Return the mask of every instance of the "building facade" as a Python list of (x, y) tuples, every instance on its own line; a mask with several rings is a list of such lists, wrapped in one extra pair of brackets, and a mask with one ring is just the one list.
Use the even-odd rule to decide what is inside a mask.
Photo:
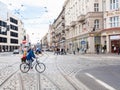
[(67, 42), (67, 47), (70, 49), (69, 52), (72, 52), (74, 49), (76, 52), (78, 47), (81, 51), (83, 51), (87, 50), (87, 53), (95, 53), (97, 48), (101, 49), (100, 38), (99, 34), (97, 33), (104, 28), (102, 26), (103, 19), (101, 18), (103, 18), (102, 5), (102, 1), (100, 0), (67, 0), (64, 5), (65, 9), (65, 22), (67, 34), (66, 36)]
[[(105, 53), (117, 53), (120, 46), (120, 0), (66, 0), (63, 6), (63, 8), (64, 14), (63, 12), (59, 14), (58, 18), (53, 22), (51, 31), (52, 39), (52, 44), (55, 46), (62, 46), (61, 40), (62, 34), (62, 30), (64, 30), (65, 34), (64, 33), (65, 41), (65, 46), (68, 50), (69, 53), (73, 53), (73, 51), (77, 51), (77, 48), (81, 49), (80, 50), (80, 52), (91, 53), (102, 53), (103, 49)], [(64, 19), (59, 18), (64, 15)], [(64, 23), (64, 27), (62, 26), (62, 22)], [(116, 50), (113, 49), (116, 48)]]
[(15, 49), (19, 49), (19, 48), (21, 44), (23, 39), (25, 39), (24, 35), (23, 33), (25, 32), (22, 21), (13, 15), (9, 12), (8, 11), (7, 6), (4, 4), (0, 2), (0, 52), (5, 51), (13, 51)]
[(66, 40), (65, 27), (65, 23), (64, 10), (64, 6), (63, 8), (56, 20), (53, 22), (53, 28), (52, 35), (53, 41), (54, 45), (53, 43), (54, 47), (62, 48), (65, 48), (66, 44)]
[[(103, 24), (104, 28), (101, 32), (101, 42), (102, 40), (101, 44), (106, 46), (106, 52), (117, 53), (120, 46), (120, 0), (103, 0), (103, 9), (104, 15), (103, 20), (104, 20)], [(113, 49), (116, 48), (116, 50)]]

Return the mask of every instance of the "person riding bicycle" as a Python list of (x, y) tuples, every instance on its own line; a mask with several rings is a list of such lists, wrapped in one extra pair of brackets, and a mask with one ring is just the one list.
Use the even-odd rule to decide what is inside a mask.
[(40, 48), (37, 48), (36, 50), (36, 54), (42, 54), (42, 52)]
[(28, 49), (26, 58), (30, 65), (31, 69), (33, 68), (32, 65), (33, 60), (34, 62), (33, 58), (36, 58), (33, 50), (33, 47)]

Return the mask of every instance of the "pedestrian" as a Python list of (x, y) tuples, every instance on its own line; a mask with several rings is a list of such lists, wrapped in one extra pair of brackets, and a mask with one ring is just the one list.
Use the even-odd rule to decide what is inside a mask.
[(57, 55), (60, 55), (60, 48), (57, 48)]
[(118, 56), (120, 53), (120, 46), (118, 49)]
[(99, 54), (99, 47), (97, 45), (96, 50), (97, 54)]
[(114, 46), (114, 53), (116, 53), (116, 46)]
[(32, 59), (36, 57), (35, 56), (33, 49), (35, 48), (33, 47), (28, 49), (26, 58), (29, 63), (31, 70), (33, 67), (32, 68), (32, 63), (34, 60)]
[(64, 51), (62, 47), (61, 49), (61, 55), (65, 54), (64, 53)]
[(36, 54), (42, 54), (42, 52), (40, 48), (37, 48), (36, 50)]
[(77, 51), (79, 54), (79, 50), (80, 50), (77, 46)]
[(69, 50), (67, 47), (67, 54)]
[(75, 47), (73, 47), (73, 54), (75, 55), (76, 54), (75, 51)]
[(87, 50), (85, 46), (84, 51), (85, 55)]
[(104, 52), (105, 54), (107, 47), (106, 49), (106, 45), (104, 45), (103, 50), (104, 48)]
[(54, 55), (57, 54), (57, 48), (55, 46), (54, 51)]

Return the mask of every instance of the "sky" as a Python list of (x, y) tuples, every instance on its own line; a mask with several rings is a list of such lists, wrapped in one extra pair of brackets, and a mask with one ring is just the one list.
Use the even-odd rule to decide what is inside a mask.
[(47, 33), (49, 28), (49, 24), (52, 24), (55, 19), (57, 18), (61, 11), (65, 0), (0, 0), (2, 2), (6, 4), (7, 4), (8, 7), (13, 13), (14, 14), (18, 17), (24, 22), (24, 26), (27, 32), (30, 36), (31, 43), (37, 43), (38, 41), (39, 40)]

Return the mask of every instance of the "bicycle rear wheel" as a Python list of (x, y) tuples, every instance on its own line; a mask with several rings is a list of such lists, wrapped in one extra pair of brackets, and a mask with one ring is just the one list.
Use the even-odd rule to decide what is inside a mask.
[(37, 72), (41, 73), (45, 71), (46, 67), (44, 63), (40, 63), (36, 64), (35, 68)]
[(21, 63), (23, 64), (20, 64), (20, 68), (21, 72), (26, 73), (30, 70), (30, 68), (29, 64), (25, 63)]

